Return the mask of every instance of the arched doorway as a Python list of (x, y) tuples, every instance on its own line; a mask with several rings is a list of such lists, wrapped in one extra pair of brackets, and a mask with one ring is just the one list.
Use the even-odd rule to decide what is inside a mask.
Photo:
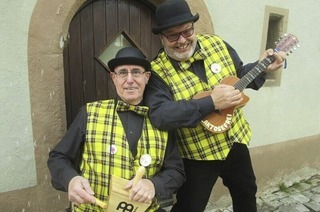
[[(53, 189), (50, 182), (50, 174), (47, 168), (47, 163), (48, 153), (59, 141), (66, 131), (66, 114), (65, 91), (64, 56), (65, 48), (71, 41), (71, 35), (68, 40), (68, 33), (71, 21), (81, 6), (85, 7), (84, 3), (90, 4), (98, 0), (68, 0), (58, 1), (36, 0), (29, 27), (28, 38), (28, 64), (31, 110), (33, 132), (37, 175), (37, 186), (30, 188), (3, 193), (0, 197), (0, 201), (7, 202), (10, 207), (14, 205), (16, 210), (23, 210), (23, 208), (33, 211), (60, 211), (69, 206), (69, 202), (67, 197), (67, 193), (58, 191)], [(202, 15), (197, 23), (197, 31), (203, 33), (207, 32), (212, 34), (213, 30), (210, 16), (203, 0), (189, 1), (192, 10)], [(154, 5), (157, 5), (164, 0), (132, 0), (133, 3), (145, 5), (152, 13)], [(144, 47), (147, 40), (141, 40), (141, 46)], [(146, 28), (139, 31), (149, 33), (149, 29)], [(152, 46), (152, 52), (157, 52), (158, 48)], [(160, 38), (152, 37), (157, 43)], [(140, 22), (146, 27), (144, 22)], [(14, 198), (18, 195), (18, 199)]]
[(66, 105), (67, 125), (69, 126), (77, 114), (81, 106), (88, 102), (115, 97), (115, 90), (108, 74), (106, 64), (110, 58), (112, 58), (119, 48), (130, 45), (135, 46), (141, 49), (149, 60), (153, 58), (159, 50), (161, 45), (160, 39), (156, 36), (152, 34), (151, 29), (153, 22), (154, 6), (144, 1), (120, 0), (93, 0), (85, 3), (77, 12), (70, 23), (68, 44), (64, 50), (64, 66)]

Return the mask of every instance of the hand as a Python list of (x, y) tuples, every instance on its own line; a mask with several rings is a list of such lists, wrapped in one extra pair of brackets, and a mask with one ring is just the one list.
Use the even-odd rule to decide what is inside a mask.
[(124, 187), (126, 190), (131, 189), (129, 193), (129, 199), (134, 201), (147, 203), (151, 203), (153, 198), (155, 197), (155, 188), (153, 183), (148, 179), (140, 179), (134, 186), (133, 184), (133, 180), (130, 180)]
[(212, 92), (211, 95), (216, 110), (226, 109), (227, 108), (238, 105), (243, 101), (242, 93), (238, 90), (236, 90), (233, 86), (224, 84), (220, 84), (215, 87)]
[(94, 193), (90, 185), (88, 180), (81, 176), (77, 176), (73, 178), (72, 178), (68, 186), (68, 197), (69, 201), (73, 202), (75, 205), (79, 206), (80, 204), (87, 203), (95, 203)]
[(266, 72), (272, 72), (277, 70), (284, 65), (284, 62), (286, 58), (286, 53), (282, 51), (276, 52), (275, 53), (272, 49), (268, 49), (262, 54), (259, 61), (261, 61), (265, 58), (269, 56), (270, 56), (274, 55), (276, 59), (273, 63), (269, 65), (265, 71)]

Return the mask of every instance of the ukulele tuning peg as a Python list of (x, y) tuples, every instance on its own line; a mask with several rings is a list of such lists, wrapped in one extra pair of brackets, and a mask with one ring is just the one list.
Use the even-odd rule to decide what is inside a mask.
[(284, 38), (285, 37), (287, 37), (287, 34), (285, 32), (283, 35), (278, 38), (278, 40), (280, 40)]
[(295, 50), (300, 47), (299, 45), (295, 45), (293, 48), (293, 50)]

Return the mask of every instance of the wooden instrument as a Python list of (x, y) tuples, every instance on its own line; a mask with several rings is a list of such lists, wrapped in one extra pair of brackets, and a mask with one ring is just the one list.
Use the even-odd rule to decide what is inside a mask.
[[(235, 110), (244, 106), (249, 101), (249, 97), (242, 92), (243, 100), (239, 105), (235, 106), (225, 109), (221, 110), (218, 112), (214, 112), (205, 117), (200, 123), (208, 130), (213, 133), (221, 133), (227, 131), (230, 127), (232, 123), (233, 114)], [(233, 85), (238, 90), (242, 91), (261, 73), (271, 64), (276, 60), (275, 56), (268, 56), (257, 64), (256, 66), (240, 79), (236, 77), (227, 77), (221, 80), (220, 84)], [(274, 50), (276, 52), (282, 51), (288, 54), (296, 47), (298, 47), (298, 39), (294, 35), (290, 34), (286, 34), (280, 38)], [(208, 96), (213, 92), (211, 91), (207, 91), (196, 94), (192, 99), (198, 99), (203, 97)]]
[[(124, 189), (124, 186), (130, 181), (116, 176), (112, 176), (111, 181), (110, 194), (107, 209), (106, 211), (111, 212), (117, 211), (138, 212), (145, 212), (147, 209), (151, 204), (151, 202), (149, 203), (142, 203), (134, 201), (129, 200), (129, 193), (130, 191)], [(136, 176), (134, 177), (133, 184), (134, 185), (142, 178), (145, 172), (145, 167), (141, 166), (140, 166), (136, 173)]]
[(104, 202), (97, 198), (95, 198), (95, 204), (99, 206), (104, 209), (107, 208), (107, 203)]

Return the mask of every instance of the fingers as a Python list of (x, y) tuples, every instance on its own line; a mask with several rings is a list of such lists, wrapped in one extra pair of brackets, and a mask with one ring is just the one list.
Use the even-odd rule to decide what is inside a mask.
[(131, 180), (125, 185), (124, 189), (128, 190), (132, 188), (131, 187), (133, 186), (133, 180)]
[(135, 192), (130, 192), (135, 194), (131, 196), (133, 197), (130, 197), (129, 195), (129, 199), (133, 201), (148, 203), (152, 203), (151, 202), (153, 198), (152, 194), (150, 194), (150, 192), (145, 191), (141, 189), (139, 190), (138, 191), (134, 193)]
[(286, 54), (284, 52), (280, 51), (278, 52), (274, 52), (270, 55), (273, 55), (275, 58), (276, 59), (274, 63), (279, 63), (277, 64), (283, 63), (286, 58)]
[(241, 92), (233, 87), (233, 86), (221, 84), (215, 87), (211, 95), (216, 110), (220, 110), (232, 107), (233, 106), (239, 105), (243, 100), (243, 97)]
[(129, 193), (129, 199), (134, 201), (147, 203), (151, 203), (151, 202), (155, 195), (155, 189), (153, 184), (150, 180), (146, 179), (142, 179), (135, 185), (132, 187)]
[(94, 195), (94, 192), (91, 187), (88, 180), (87, 179), (83, 179), (85, 180), (81, 182), (84, 190), (89, 194), (92, 195)]
[(261, 61), (266, 58), (266, 57), (271, 56), (275, 53), (274, 52), (272, 49), (268, 49), (264, 52), (262, 52), (264, 53), (260, 56), (259, 61)]
[(275, 57), (275, 61), (267, 67), (266, 72), (270, 72), (275, 71), (282, 67), (285, 63), (284, 63), (286, 59), (286, 53), (282, 51), (277, 52), (273, 51), (275, 50), (269, 49), (262, 54), (259, 61), (261, 61), (265, 58), (269, 56), (273, 56)]
[(78, 205), (86, 203), (95, 203), (94, 193), (87, 179), (84, 178), (80, 176), (75, 176), (77, 177), (72, 178), (68, 186), (68, 199), (76, 205)]
[(231, 96), (230, 97), (229, 102), (232, 106), (240, 104), (243, 100), (242, 94), (239, 90), (235, 90)]
[(72, 194), (74, 195), (69, 196), (69, 201), (70, 201), (76, 205), (79, 206), (79, 205), (87, 203), (84, 198), (77, 194)]
[(285, 58), (285, 53), (283, 52), (277, 52), (279, 53), (274, 52), (273, 55), (275, 57), (275, 61), (267, 67), (266, 72), (270, 72), (275, 71), (282, 67), (284, 64), (286, 57)]

